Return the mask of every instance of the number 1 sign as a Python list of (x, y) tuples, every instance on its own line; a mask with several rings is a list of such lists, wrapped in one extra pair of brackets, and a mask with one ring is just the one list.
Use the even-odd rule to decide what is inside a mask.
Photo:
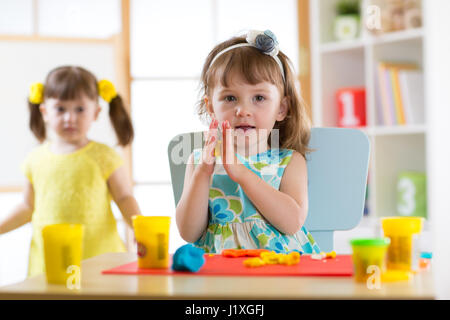
[(366, 105), (365, 88), (344, 88), (337, 91), (336, 95), (338, 110), (338, 126), (348, 128), (362, 127), (366, 125)]

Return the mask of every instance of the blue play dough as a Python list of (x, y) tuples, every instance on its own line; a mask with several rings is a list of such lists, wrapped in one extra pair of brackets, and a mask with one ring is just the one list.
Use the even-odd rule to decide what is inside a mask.
[(173, 257), (172, 269), (178, 271), (184, 271), (197, 272), (202, 267), (205, 262), (204, 256), (205, 252), (203, 249), (195, 247), (191, 244), (186, 244), (177, 249)]

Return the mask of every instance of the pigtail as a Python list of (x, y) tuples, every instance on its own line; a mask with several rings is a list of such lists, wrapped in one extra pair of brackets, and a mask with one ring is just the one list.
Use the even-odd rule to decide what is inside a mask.
[(134, 135), (134, 131), (132, 123), (129, 115), (126, 110), (124, 105), (123, 100), (120, 95), (116, 95), (109, 103), (109, 116), (112, 124), (117, 136), (120, 145), (125, 146), (129, 144), (133, 141)]
[(40, 110), (40, 104), (35, 104), (28, 101), (29, 111), (30, 109), (30, 115), (29, 126), (31, 130), (37, 139), (42, 143), (46, 138), (46, 129), (44, 120), (42, 114)]

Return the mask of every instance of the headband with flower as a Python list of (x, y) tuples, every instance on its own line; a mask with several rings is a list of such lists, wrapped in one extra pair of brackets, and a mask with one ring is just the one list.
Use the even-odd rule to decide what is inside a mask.
[[(111, 81), (104, 79), (99, 81), (97, 85), (99, 94), (106, 102), (110, 103), (112, 99), (114, 99), (117, 95), (116, 89)], [(40, 104), (43, 102), (44, 92), (44, 85), (39, 82), (34, 82), (30, 87), (29, 98), (29, 102), (33, 104)]]
[(284, 81), (285, 81), (285, 75), (283, 66), (278, 56), (279, 50), (279, 44), (276, 37), (272, 31), (268, 30), (263, 31), (253, 30), (249, 30), (246, 37), (246, 42), (233, 45), (224, 49), (215, 55), (211, 62), (209, 66), (212, 66), (219, 56), (233, 49), (240, 47), (251, 46), (256, 48), (263, 53), (272, 57), (277, 63), (279, 67)]

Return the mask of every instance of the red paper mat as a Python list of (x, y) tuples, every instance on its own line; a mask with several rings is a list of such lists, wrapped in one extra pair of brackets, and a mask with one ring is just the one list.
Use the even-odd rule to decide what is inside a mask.
[(299, 264), (291, 266), (281, 265), (269, 265), (253, 268), (244, 267), (243, 261), (249, 257), (230, 258), (219, 255), (213, 255), (205, 254), (205, 263), (197, 273), (175, 271), (170, 268), (164, 269), (139, 269), (137, 266), (137, 261), (113, 268), (102, 272), (104, 274), (126, 274), (149, 275), (197, 275), (204, 276), (208, 275), (217, 276), (353, 276), (353, 267), (351, 255), (339, 255), (334, 259), (314, 260), (308, 255), (303, 255), (300, 260)]

